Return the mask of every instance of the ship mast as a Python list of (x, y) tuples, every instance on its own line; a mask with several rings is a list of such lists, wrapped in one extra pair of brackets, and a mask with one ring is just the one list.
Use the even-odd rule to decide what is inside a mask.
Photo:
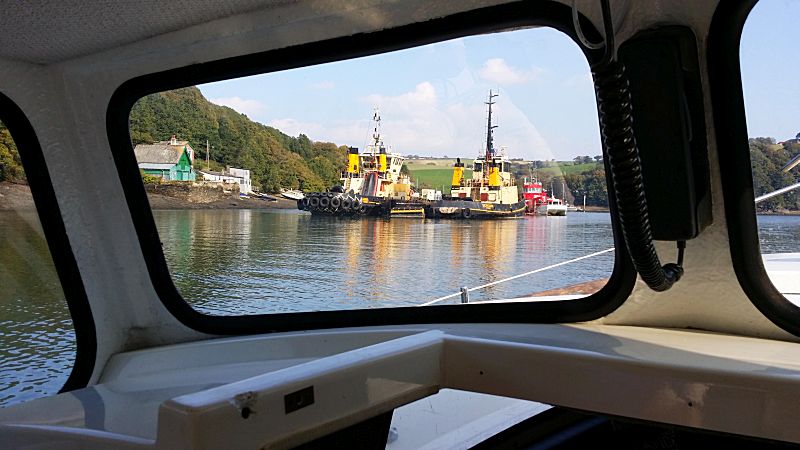
[(487, 137), (485, 153), (485, 158), (483, 174), (483, 178), (488, 184), (489, 170), (493, 163), (495, 152), (493, 145), (493, 134), (492, 130), (498, 126), (492, 126), (492, 106), (495, 102), (492, 100), (500, 94), (493, 94), (490, 89), (488, 102), (484, 102), (488, 105), (487, 130)]
[(373, 141), (374, 139), (373, 145), (375, 149), (378, 149), (380, 145), (380, 125), (381, 119), (379, 110), (377, 107), (374, 109), (373, 122), (375, 123), (373, 133)]

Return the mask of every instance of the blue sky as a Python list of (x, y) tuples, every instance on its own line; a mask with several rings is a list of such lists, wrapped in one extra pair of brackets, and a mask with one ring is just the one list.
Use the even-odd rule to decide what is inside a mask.
[(800, 43), (800, 29), (797, 25), (800, 18), (800, 0), (762, 0), (756, 5), (748, 18), (744, 28), (741, 47), (741, 66), (748, 124), (748, 132), (751, 137), (773, 137), (780, 141), (794, 137), (800, 130), (800, 60), (798, 50)]
[[(510, 157), (530, 159), (571, 159), (575, 156), (601, 154), (596, 108), (588, 64), (575, 43), (556, 30), (541, 28), (476, 36), (375, 56), (203, 85), (199, 89), (213, 103), (229, 106), (256, 121), (273, 126), (294, 137), (303, 132), (313, 140), (364, 148), (374, 107), (381, 108), (383, 140), (398, 153), (437, 156), (476, 156), (485, 142), (486, 100), (489, 89), (500, 92), (495, 108), (495, 145), (504, 148)], [(799, 33), (792, 20), (800, 17), (800, 1), (770, 0), (757, 5), (746, 26), (742, 46), (743, 73), (750, 135), (788, 139), (800, 131), (800, 123), (793, 123), (800, 107), (797, 79), (789, 74), (797, 73), (793, 56)]]

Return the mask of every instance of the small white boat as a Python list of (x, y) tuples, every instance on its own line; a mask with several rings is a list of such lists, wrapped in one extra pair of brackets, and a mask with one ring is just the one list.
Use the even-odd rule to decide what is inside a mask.
[(285, 190), (281, 192), (281, 195), (286, 198), (294, 200), (299, 200), (305, 197), (304, 193), (302, 191), (296, 190)]
[(555, 198), (548, 198), (546, 203), (540, 204), (537, 209), (537, 214), (551, 216), (566, 216), (567, 210), (567, 206), (563, 204), (562, 200)]

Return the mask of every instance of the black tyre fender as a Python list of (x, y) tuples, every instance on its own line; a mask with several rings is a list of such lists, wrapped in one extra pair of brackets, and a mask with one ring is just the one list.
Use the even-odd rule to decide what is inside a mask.
[(322, 208), (327, 208), (330, 204), (331, 200), (329, 197), (325, 196), (319, 199), (319, 206)]
[(319, 206), (320, 204), (320, 199), (317, 195), (313, 196), (309, 199), (309, 205), (311, 208), (315, 208)]
[(333, 209), (337, 209), (341, 206), (342, 202), (342, 198), (337, 196), (330, 199), (330, 205)]
[(465, 219), (469, 219), (470, 218), (472, 214), (470, 209), (468, 208), (463, 208), (461, 211), (461, 217)]

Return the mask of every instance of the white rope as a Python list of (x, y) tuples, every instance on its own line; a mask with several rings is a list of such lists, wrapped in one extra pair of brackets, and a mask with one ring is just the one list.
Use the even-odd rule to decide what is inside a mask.
[[(570, 260), (558, 263), (531, 271), (506, 278), (468, 289), (467, 292), (478, 290), (525, 276), (541, 272), (568, 264), (616, 250), (613, 247), (605, 250), (597, 252)], [(435, 304), (447, 299), (460, 296), (461, 292), (438, 298), (434, 300), (418, 305), (419, 306), (427, 306)]]

